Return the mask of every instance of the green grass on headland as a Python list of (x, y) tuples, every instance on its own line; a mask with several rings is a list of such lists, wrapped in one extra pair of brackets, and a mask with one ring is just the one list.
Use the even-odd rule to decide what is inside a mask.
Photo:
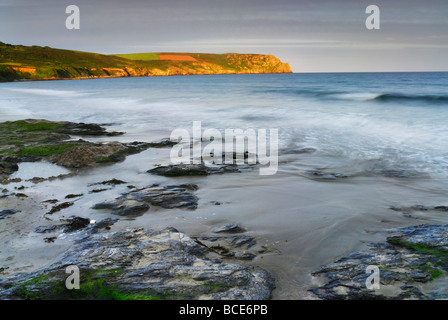
[(159, 60), (159, 55), (155, 53), (133, 53), (131, 54), (114, 54), (114, 56), (115, 56), (131, 60), (140, 60), (144, 61), (155, 60)]
[[(108, 77), (162, 76), (167, 75), (212, 74), (241, 73), (264, 73), (291, 72), (289, 66), (273, 56), (256, 54), (233, 54), (173, 53), (139, 53), (110, 55), (37, 46), (12, 45), (0, 42), (0, 82), (22, 80), (65, 79)], [(167, 59), (159, 60), (160, 55), (171, 56)], [(176, 59), (178, 55), (186, 56), (190, 59)]]

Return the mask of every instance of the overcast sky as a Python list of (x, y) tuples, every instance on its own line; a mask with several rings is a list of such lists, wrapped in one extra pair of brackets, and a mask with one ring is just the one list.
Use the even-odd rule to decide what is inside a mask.
[[(43, 0), (0, 0), (0, 41), (13, 44), (36, 45), (103, 53), (164, 52), (255, 53), (274, 54), (285, 62), (289, 62), (294, 72), (352, 72), (375, 71), (448, 71), (448, 0), (244, 0)], [(72, 4), (80, 8), (80, 30), (67, 30), (65, 26), (66, 15), (65, 8)], [(380, 30), (368, 30), (364, 24), (369, 15), (364, 12), (369, 4), (376, 4), (380, 10)]]

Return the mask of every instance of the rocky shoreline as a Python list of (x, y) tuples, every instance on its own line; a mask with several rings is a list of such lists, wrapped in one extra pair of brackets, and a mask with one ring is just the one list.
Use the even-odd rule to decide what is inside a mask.
[[(382, 299), (400, 300), (405, 299), (419, 299), (423, 300), (448, 299), (448, 290), (446, 286), (446, 274), (448, 270), (448, 225), (431, 225), (427, 224), (397, 229), (388, 231), (391, 235), (386, 238), (386, 242), (374, 243), (369, 243), (366, 251), (353, 252), (336, 260), (313, 273), (314, 277), (325, 278), (323, 285), (309, 289), (321, 299), (341, 299), (354, 300), (369, 299), (373, 300)], [(368, 266), (377, 266), (379, 273), (379, 289), (367, 289), (366, 282), (371, 273), (366, 271)]]
[[(88, 192), (76, 190), (59, 199), (47, 199), (39, 204), (46, 208), (40, 219), (46, 222), (34, 227), (33, 233), (39, 235), (49, 245), (55, 245), (61, 239), (70, 239), (70, 246), (54, 261), (33, 271), (20, 273), (9, 269), (6, 265), (0, 265), (0, 299), (233, 299), (270, 299), (275, 286), (275, 279), (268, 271), (254, 265), (253, 260), (270, 249), (259, 244), (255, 236), (243, 226), (233, 223), (212, 226), (207, 232), (190, 236), (172, 227), (157, 229), (123, 226), (119, 220), (136, 219), (145, 214), (175, 210), (188, 212), (196, 210), (199, 204), (200, 183), (173, 183), (176, 177), (202, 177), (225, 174), (241, 174), (255, 166), (182, 164), (178, 165), (158, 165), (143, 174), (162, 177), (164, 182), (137, 187), (115, 177), (89, 184)], [(349, 253), (311, 273), (313, 285), (309, 290), (318, 299), (330, 300), (391, 299), (448, 299), (446, 284), (448, 268), (448, 225), (425, 224), (398, 229), (382, 231), (386, 234), (383, 242), (369, 243), (364, 250)], [(33, 205), (27, 194), (27, 187), (18, 185), (20, 178), (11, 179), (11, 175), (17, 171), (20, 163), (45, 161), (73, 170), (71, 173), (47, 178), (35, 177), (26, 181), (35, 184), (56, 179), (64, 179), (76, 176), (80, 171), (121, 162), (128, 156), (153, 148), (171, 147), (173, 143), (168, 140), (156, 142), (90, 142), (82, 138), (122, 136), (124, 132), (108, 132), (103, 125), (28, 119), (17, 121), (0, 123), (0, 182), (3, 186), (0, 199), (18, 199)], [(86, 216), (67, 216), (59, 214), (76, 207), (76, 201), (85, 197), (85, 192), (95, 197), (88, 214), (103, 213), (106, 217), (95, 221)], [(406, 217), (416, 219), (428, 212), (448, 212), (447, 206), (391, 206), (390, 210), (401, 213)], [(80, 268), (81, 290), (68, 290), (65, 286), (66, 268), (73, 265)], [(344, 181), (348, 176), (320, 171), (309, 171), (308, 176), (322, 183)], [(379, 269), (379, 289), (368, 289), (366, 283), (371, 274), (366, 271), (370, 265)], [(0, 209), (0, 223), (5, 223), (22, 212), (13, 206)], [(120, 186), (124, 191), (106, 200), (95, 195)]]
[[(41, 270), (28, 274), (19, 274), (0, 280), (0, 299), (125, 299), (148, 300), (171, 299), (207, 299), (256, 300), (269, 299), (275, 286), (273, 277), (266, 271), (258, 267), (242, 265), (221, 261), (216, 253), (212, 251), (206, 246), (173, 228), (160, 230), (128, 229), (108, 233), (107, 227), (116, 222), (110, 219), (106, 219), (96, 224), (82, 228), (72, 248), (66, 252), (59, 261)], [(66, 268), (73, 265), (79, 267), (81, 287), (79, 290), (69, 290), (64, 286), (68, 276), (65, 272)], [(71, 232), (67, 228), (64, 232)]]
[[(210, 234), (197, 237), (191, 237), (173, 228), (154, 230), (139, 228), (125, 228), (111, 229), (122, 217), (138, 217), (154, 207), (158, 210), (180, 209), (185, 210), (196, 210), (199, 198), (194, 193), (200, 187), (194, 184), (164, 185), (153, 184), (143, 188), (127, 185), (129, 191), (113, 200), (94, 204), (91, 210), (107, 212), (110, 216), (98, 222), (85, 217), (73, 216), (59, 220), (49, 219), (53, 223), (37, 226), (33, 233), (44, 235), (43, 241), (50, 243), (69, 236), (73, 243), (61, 257), (50, 265), (28, 273), (10, 273), (8, 269), (0, 265), (0, 299), (234, 299), (269, 299), (275, 286), (274, 277), (264, 269), (248, 265), (241, 265), (236, 261), (249, 261), (266, 250), (256, 244), (255, 238), (246, 234), (243, 227), (235, 225), (222, 225), (210, 230)], [(0, 123), (0, 172), (3, 184), (16, 183), (21, 179), (10, 179), (10, 175), (17, 171), (19, 163), (45, 161), (76, 170), (107, 165), (122, 161), (129, 155), (151, 148), (170, 147), (171, 141), (121, 143), (117, 142), (95, 143), (72, 137), (118, 136), (125, 133), (106, 131), (101, 125), (28, 119), (21, 121)], [(83, 194), (72, 193), (67, 195), (64, 200), (50, 199), (44, 202), (49, 207), (44, 216), (50, 217), (71, 207)], [(75, 265), (80, 268), (81, 290), (69, 290), (65, 288), (66, 266)], [(127, 183), (115, 178), (91, 184), (95, 193), (107, 190), (101, 187), (118, 185)], [(25, 187), (20, 187), (20, 192), (14, 193), (4, 188), (3, 197), (27, 197)], [(0, 210), (0, 220), (21, 211), (13, 208)], [(202, 175), (193, 166), (187, 175)], [(35, 177), (32, 182), (39, 183), (48, 179)], [(76, 175), (77, 171), (65, 176), (52, 178), (64, 178)], [(235, 172), (233, 168), (219, 172)]]

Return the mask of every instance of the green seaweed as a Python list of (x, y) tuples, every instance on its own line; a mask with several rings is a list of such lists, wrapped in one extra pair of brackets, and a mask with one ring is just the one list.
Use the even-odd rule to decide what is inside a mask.
[(45, 131), (50, 131), (63, 127), (63, 124), (52, 122), (38, 121), (40, 122), (28, 122), (24, 120), (19, 120), (17, 121), (8, 121), (0, 124), (0, 131), (17, 131), (22, 132)]
[(64, 144), (62, 145), (46, 145), (34, 146), (30, 146), (23, 148), (17, 152), (17, 155), (24, 156), (33, 156), (44, 157), (59, 154), (61, 154), (79, 145), (71, 144)]
[[(401, 238), (397, 237), (392, 237), (387, 239), (387, 242), (392, 245), (405, 248), (413, 252), (427, 256), (428, 261), (421, 265), (416, 266), (417, 269), (430, 275), (432, 280), (433, 280), (441, 276), (447, 271), (448, 267), (448, 251), (444, 250), (421, 243), (414, 243), (408, 242)], [(442, 268), (443, 270), (439, 269)]]
[(448, 251), (440, 249), (421, 243), (411, 243), (406, 241), (401, 238), (398, 238), (392, 237), (387, 239), (387, 242), (393, 245), (406, 248), (412, 251), (414, 251), (421, 254), (430, 255), (446, 259), (448, 260)]
[(124, 272), (119, 268), (106, 270), (102, 269), (93, 271), (82, 277), (81, 277), (79, 289), (73, 289), (69, 291), (71, 296), (76, 299), (93, 299), (116, 300), (162, 300), (162, 298), (150, 292), (146, 293), (130, 293), (117, 289), (117, 286), (109, 284), (113, 279)]

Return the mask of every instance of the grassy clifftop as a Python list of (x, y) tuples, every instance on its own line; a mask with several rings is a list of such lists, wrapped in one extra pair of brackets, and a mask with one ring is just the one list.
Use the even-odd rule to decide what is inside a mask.
[(31, 80), (115, 77), (150, 76), (216, 74), (267, 73), (290, 73), (291, 69), (288, 64), (271, 55), (229, 53), (225, 54), (181, 53), (144, 53), (108, 55), (36, 46), (11, 45), (0, 42), (0, 81)]

